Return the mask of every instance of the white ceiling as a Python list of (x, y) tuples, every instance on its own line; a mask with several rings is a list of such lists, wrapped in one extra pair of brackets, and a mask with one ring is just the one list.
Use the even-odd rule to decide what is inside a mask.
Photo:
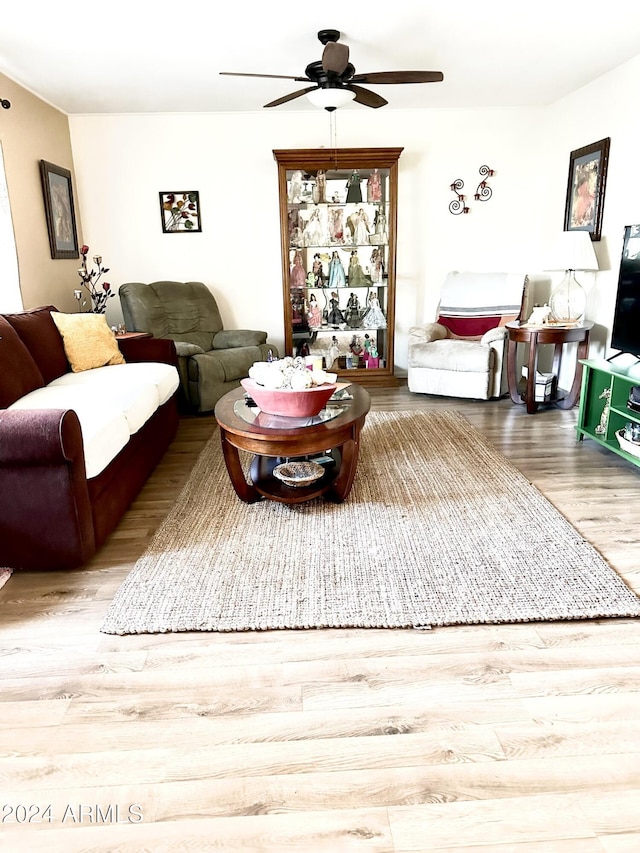
[[(21, 0), (4, 12), (0, 29), (0, 71), (69, 114), (108, 113), (252, 111), (307, 84), (297, 81), (219, 76), (220, 70), (302, 76), (307, 63), (320, 59), (323, 48), (316, 35), (321, 28), (339, 29), (357, 73), (397, 70), (440, 70), (445, 74), (443, 83), (369, 86), (390, 102), (378, 115), (394, 109), (427, 108), (477, 108), (548, 105), (640, 53), (640, 4), (631, 0), (535, 0), (529, 4), (504, 0), (395, 0), (323, 4), (314, 0), (214, 3), (209, 0), (109, 0), (108, 4), (93, 0)], [(272, 109), (280, 111), (317, 110), (304, 97)], [(344, 109), (369, 110), (352, 103)]]

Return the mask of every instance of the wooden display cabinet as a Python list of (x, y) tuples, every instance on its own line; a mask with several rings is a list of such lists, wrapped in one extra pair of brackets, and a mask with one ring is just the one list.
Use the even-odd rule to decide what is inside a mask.
[(403, 148), (355, 148), (351, 149), (297, 149), (272, 151), (278, 165), (284, 316), (285, 354), (290, 355), (308, 355), (321, 360), (326, 369), (339, 374), (339, 381), (349, 380), (363, 385), (385, 387), (399, 386), (399, 381), (394, 375), (395, 275), (396, 253), (398, 160)]

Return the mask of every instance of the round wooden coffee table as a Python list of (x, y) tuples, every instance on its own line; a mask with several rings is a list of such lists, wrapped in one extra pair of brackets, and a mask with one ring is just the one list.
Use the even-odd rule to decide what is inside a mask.
[[(289, 504), (300, 503), (322, 495), (333, 502), (339, 503), (345, 500), (351, 490), (358, 462), (360, 433), (371, 405), (368, 392), (359, 385), (351, 384), (344, 390), (352, 397), (329, 405), (315, 418), (296, 419), (269, 415), (245, 404), (245, 392), (242, 387), (232, 390), (219, 400), (215, 408), (215, 416), (220, 429), (223, 454), (232, 485), (239, 498), (249, 504), (265, 498)], [(326, 469), (322, 477), (310, 485), (300, 486), (287, 486), (273, 475), (274, 468), (282, 462), (299, 459), (315, 459)], [(253, 455), (248, 482), (238, 451), (245, 451)]]

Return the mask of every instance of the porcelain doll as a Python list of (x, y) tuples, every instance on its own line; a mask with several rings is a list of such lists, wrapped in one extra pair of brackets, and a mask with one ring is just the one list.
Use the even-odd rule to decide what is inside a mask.
[(370, 264), (370, 275), (371, 279), (374, 284), (380, 284), (382, 281), (384, 269), (383, 260), (383, 253), (381, 249), (374, 248), (371, 253)]
[(356, 168), (351, 174), (346, 185), (347, 190), (346, 203), (358, 203), (362, 201), (361, 182), (359, 171)]
[(386, 215), (381, 210), (377, 210), (374, 217), (374, 224), (373, 222), (374, 234), (370, 235), (369, 242), (375, 244), (384, 244), (388, 243), (388, 231)]
[(345, 271), (337, 251), (333, 251), (329, 266), (329, 279), (328, 286), (333, 289), (340, 287), (344, 287), (346, 284), (346, 280)]
[(381, 182), (379, 170), (376, 168), (373, 169), (367, 182), (367, 201), (374, 203), (381, 201)]
[(368, 307), (362, 319), (364, 325), (369, 328), (376, 329), (383, 329), (387, 327), (386, 319), (380, 305), (377, 295), (373, 292), (369, 293)]
[(348, 279), (350, 287), (368, 286), (370, 282), (366, 277), (358, 259), (358, 253), (354, 249), (351, 254), (348, 271)]
[(328, 356), (326, 357), (327, 365), (331, 368), (339, 357), (340, 353), (339, 345), (337, 338), (333, 335), (331, 345), (329, 349)]
[(311, 293), (309, 299), (308, 321), (310, 329), (319, 329), (322, 325), (322, 315), (314, 293)]
[(354, 245), (365, 245), (369, 243), (370, 225), (368, 216), (362, 207), (347, 218), (347, 223), (351, 233), (351, 238)]
[(312, 194), (312, 198), (315, 203), (326, 203), (326, 171), (319, 169), (316, 176), (316, 180)]
[(345, 315), (346, 323), (349, 328), (358, 328), (361, 324), (361, 310), (359, 300), (355, 292), (351, 292), (347, 303)]
[(303, 234), (304, 246), (312, 246), (323, 245), (325, 241), (324, 238), (322, 225), (318, 208), (313, 210), (313, 211), (304, 229)]
[(313, 258), (312, 269), (314, 279), (313, 286), (323, 288), (326, 286), (326, 278), (323, 267), (321, 255), (319, 253), (315, 253)]
[(351, 341), (349, 345), (350, 351), (356, 356), (360, 356), (363, 352), (363, 348), (361, 339), (356, 335), (354, 334)]
[(303, 259), (301, 251), (296, 251), (294, 255), (293, 262), (290, 273), (290, 286), (293, 288), (304, 288), (306, 281), (306, 272), (303, 265)]
[(345, 322), (345, 319), (343, 314), (339, 307), (339, 303), (338, 292), (331, 292), (330, 307), (328, 314), (328, 324), (332, 326), (337, 327)]
[(342, 243), (344, 238), (343, 213), (342, 208), (331, 208), (329, 211), (329, 230), (330, 244)]
[(290, 182), (289, 195), (289, 203), (300, 203), (302, 199), (303, 181), (303, 173), (301, 170), (295, 170), (292, 174)]

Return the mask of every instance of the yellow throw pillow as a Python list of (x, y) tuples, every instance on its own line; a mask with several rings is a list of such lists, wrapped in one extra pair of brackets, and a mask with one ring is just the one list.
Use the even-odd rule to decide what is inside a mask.
[(73, 372), (79, 372), (107, 365), (126, 363), (124, 358), (118, 347), (114, 334), (107, 324), (105, 315), (88, 313), (68, 314), (52, 311), (51, 315), (63, 339), (64, 350)]

